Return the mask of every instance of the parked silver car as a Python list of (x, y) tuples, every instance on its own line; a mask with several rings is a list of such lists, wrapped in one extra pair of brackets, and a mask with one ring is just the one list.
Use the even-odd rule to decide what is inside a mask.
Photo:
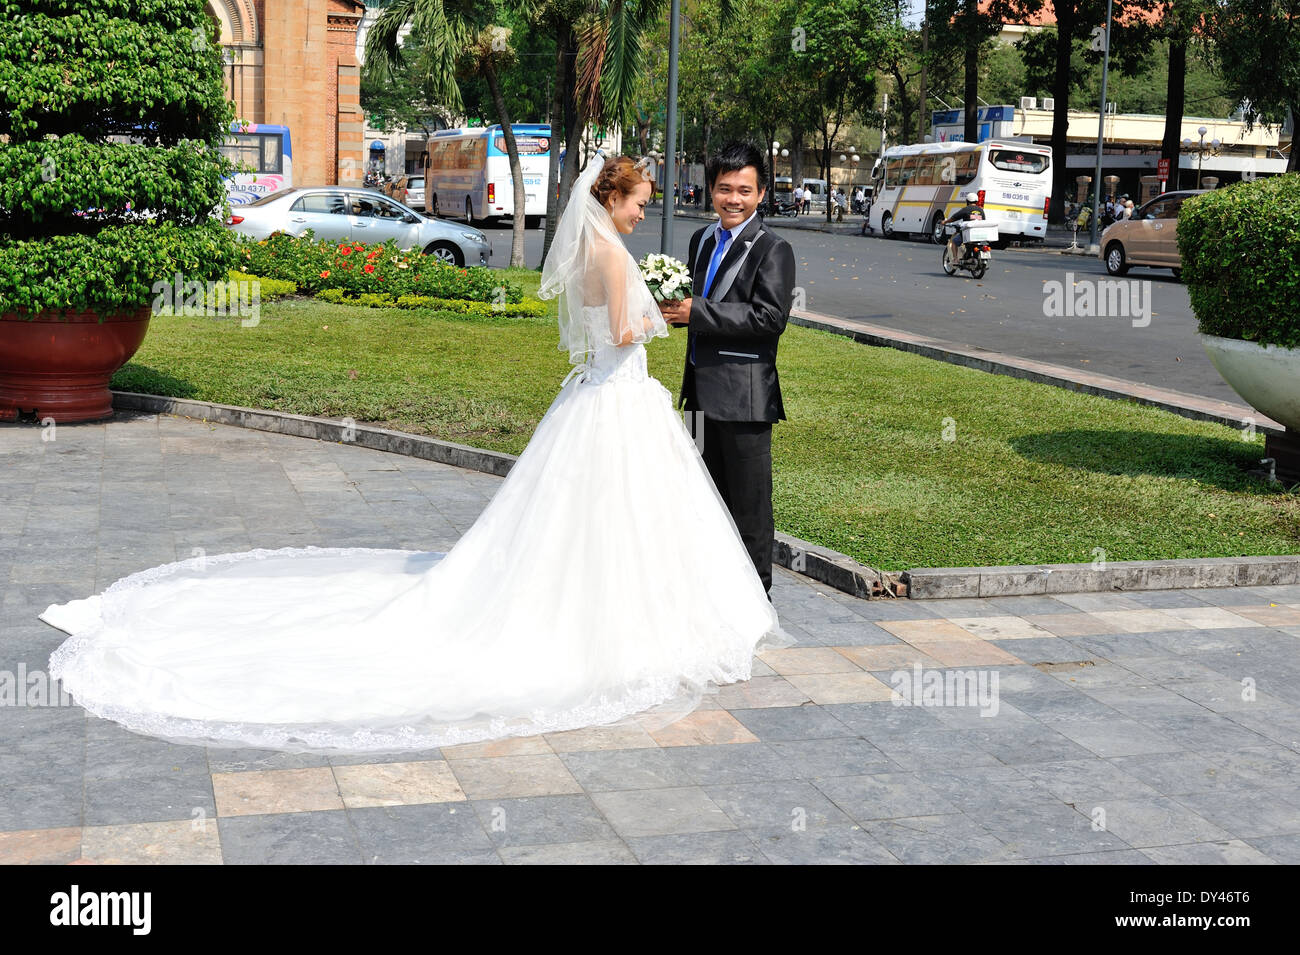
[(425, 177), (421, 175), (413, 175), (408, 177), (405, 187), (405, 204), (413, 208), (420, 209), (425, 207)]
[(299, 237), (310, 228), (316, 238), (334, 241), (357, 241), (370, 245), (393, 240), (402, 249), (419, 249), (455, 266), (488, 265), (491, 251), (487, 238), (481, 231), (465, 225), (424, 216), (410, 208), (373, 190), (334, 186), (284, 189), (232, 210), (226, 226), (241, 234), (260, 241), (278, 231)]

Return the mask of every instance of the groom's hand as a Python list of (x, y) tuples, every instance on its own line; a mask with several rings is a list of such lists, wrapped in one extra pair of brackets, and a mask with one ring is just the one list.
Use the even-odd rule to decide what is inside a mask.
[(667, 324), (684, 325), (689, 323), (692, 299), (688, 297), (683, 300), (669, 300), (658, 303)]

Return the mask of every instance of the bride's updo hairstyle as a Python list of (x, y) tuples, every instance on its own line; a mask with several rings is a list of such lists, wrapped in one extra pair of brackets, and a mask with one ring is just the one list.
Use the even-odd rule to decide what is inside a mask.
[(638, 161), (626, 156), (618, 156), (605, 162), (604, 166), (591, 188), (591, 193), (600, 203), (602, 207), (609, 208), (609, 200), (616, 192), (621, 196), (628, 196), (641, 182), (650, 181), (654, 192), (654, 185), (649, 172), (649, 159), (644, 158)]

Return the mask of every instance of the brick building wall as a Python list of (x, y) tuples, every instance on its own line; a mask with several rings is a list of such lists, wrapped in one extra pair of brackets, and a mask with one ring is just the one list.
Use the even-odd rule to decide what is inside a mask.
[(250, 122), (288, 125), (294, 145), (294, 180), (301, 185), (361, 182), (364, 123), (359, 104), (359, 74), (355, 54), (356, 35), (365, 8), (361, 0), (208, 0), (215, 18), (243, 34), (222, 36), (235, 62), (226, 67), (228, 92), (235, 101), (237, 116)]

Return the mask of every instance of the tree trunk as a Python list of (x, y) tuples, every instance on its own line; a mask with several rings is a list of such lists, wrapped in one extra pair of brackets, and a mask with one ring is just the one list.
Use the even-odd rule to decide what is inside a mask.
[(1169, 61), (1167, 85), (1167, 99), (1164, 130), (1161, 149), (1161, 157), (1169, 162), (1171, 176), (1165, 187), (1171, 191), (1180, 188), (1180, 171), (1179, 167), (1182, 119), (1185, 105), (1185, 81), (1187, 46), (1187, 37), (1172, 37), (1169, 43)]
[(824, 188), (823, 197), (825, 201), (826, 221), (828, 225), (832, 222), (832, 205), (830, 199), (830, 174), (831, 138), (828, 134), (825, 125), (822, 131), (823, 148), (822, 153), (822, 166), (820, 175)]
[(564, 22), (556, 29), (556, 56), (551, 108), (551, 130), (548, 167), (548, 182), (547, 214), (542, 254), (542, 262), (546, 259), (553, 241), (560, 214), (559, 192), (560, 156), (558, 130), (562, 124), (564, 112), (564, 73), (569, 51), (567, 45), (570, 30), (568, 22)]
[(1065, 197), (1069, 194), (1069, 183), (1067, 163), (1067, 146), (1069, 95), (1071, 84), (1071, 61), (1072, 43), (1076, 22), (1076, 14), (1073, 2), (1064, 2), (1057, 5), (1057, 40), (1053, 84), (1054, 110), (1051, 140), (1053, 174), (1052, 195), (1049, 212), (1049, 222), (1053, 224), (1064, 224)]
[(790, 145), (791, 159), (791, 170), (792, 188), (801, 186), (804, 172), (804, 144), (805, 130), (792, 128)]
[(973, 143), (978, 142), (978, 114), (979, 110), (978, 91), (978, 62), (979, 38), (976, 29), (976, 11), (974, 7), (977, 0), (966, 0), (966, 27), (964, 58), (965, 79), (964, 90), (964, 138), (966, 142)]
[(503, 132), (513, 184), (512, 241), (510, 259), (510, 268), (525, 268), (524, 250), (526, 215), (526, 193), (519, 153), (510, 115), (502, 94), (495, 66), (489, 59), (484, 72)]
[[(566, 56), (564, 81), (565, 159), (561, 173), (559, 195), (559, 207), (561, 216), (569, 200), (573, 185), (578, 175), (581, 149), (581, 134), (584, 124), (581, 107), (577, 100), (577, 77), (576, 56)], [(578, 48), (576, 35), (570, 27), (567, 45), (572, 52)]]

